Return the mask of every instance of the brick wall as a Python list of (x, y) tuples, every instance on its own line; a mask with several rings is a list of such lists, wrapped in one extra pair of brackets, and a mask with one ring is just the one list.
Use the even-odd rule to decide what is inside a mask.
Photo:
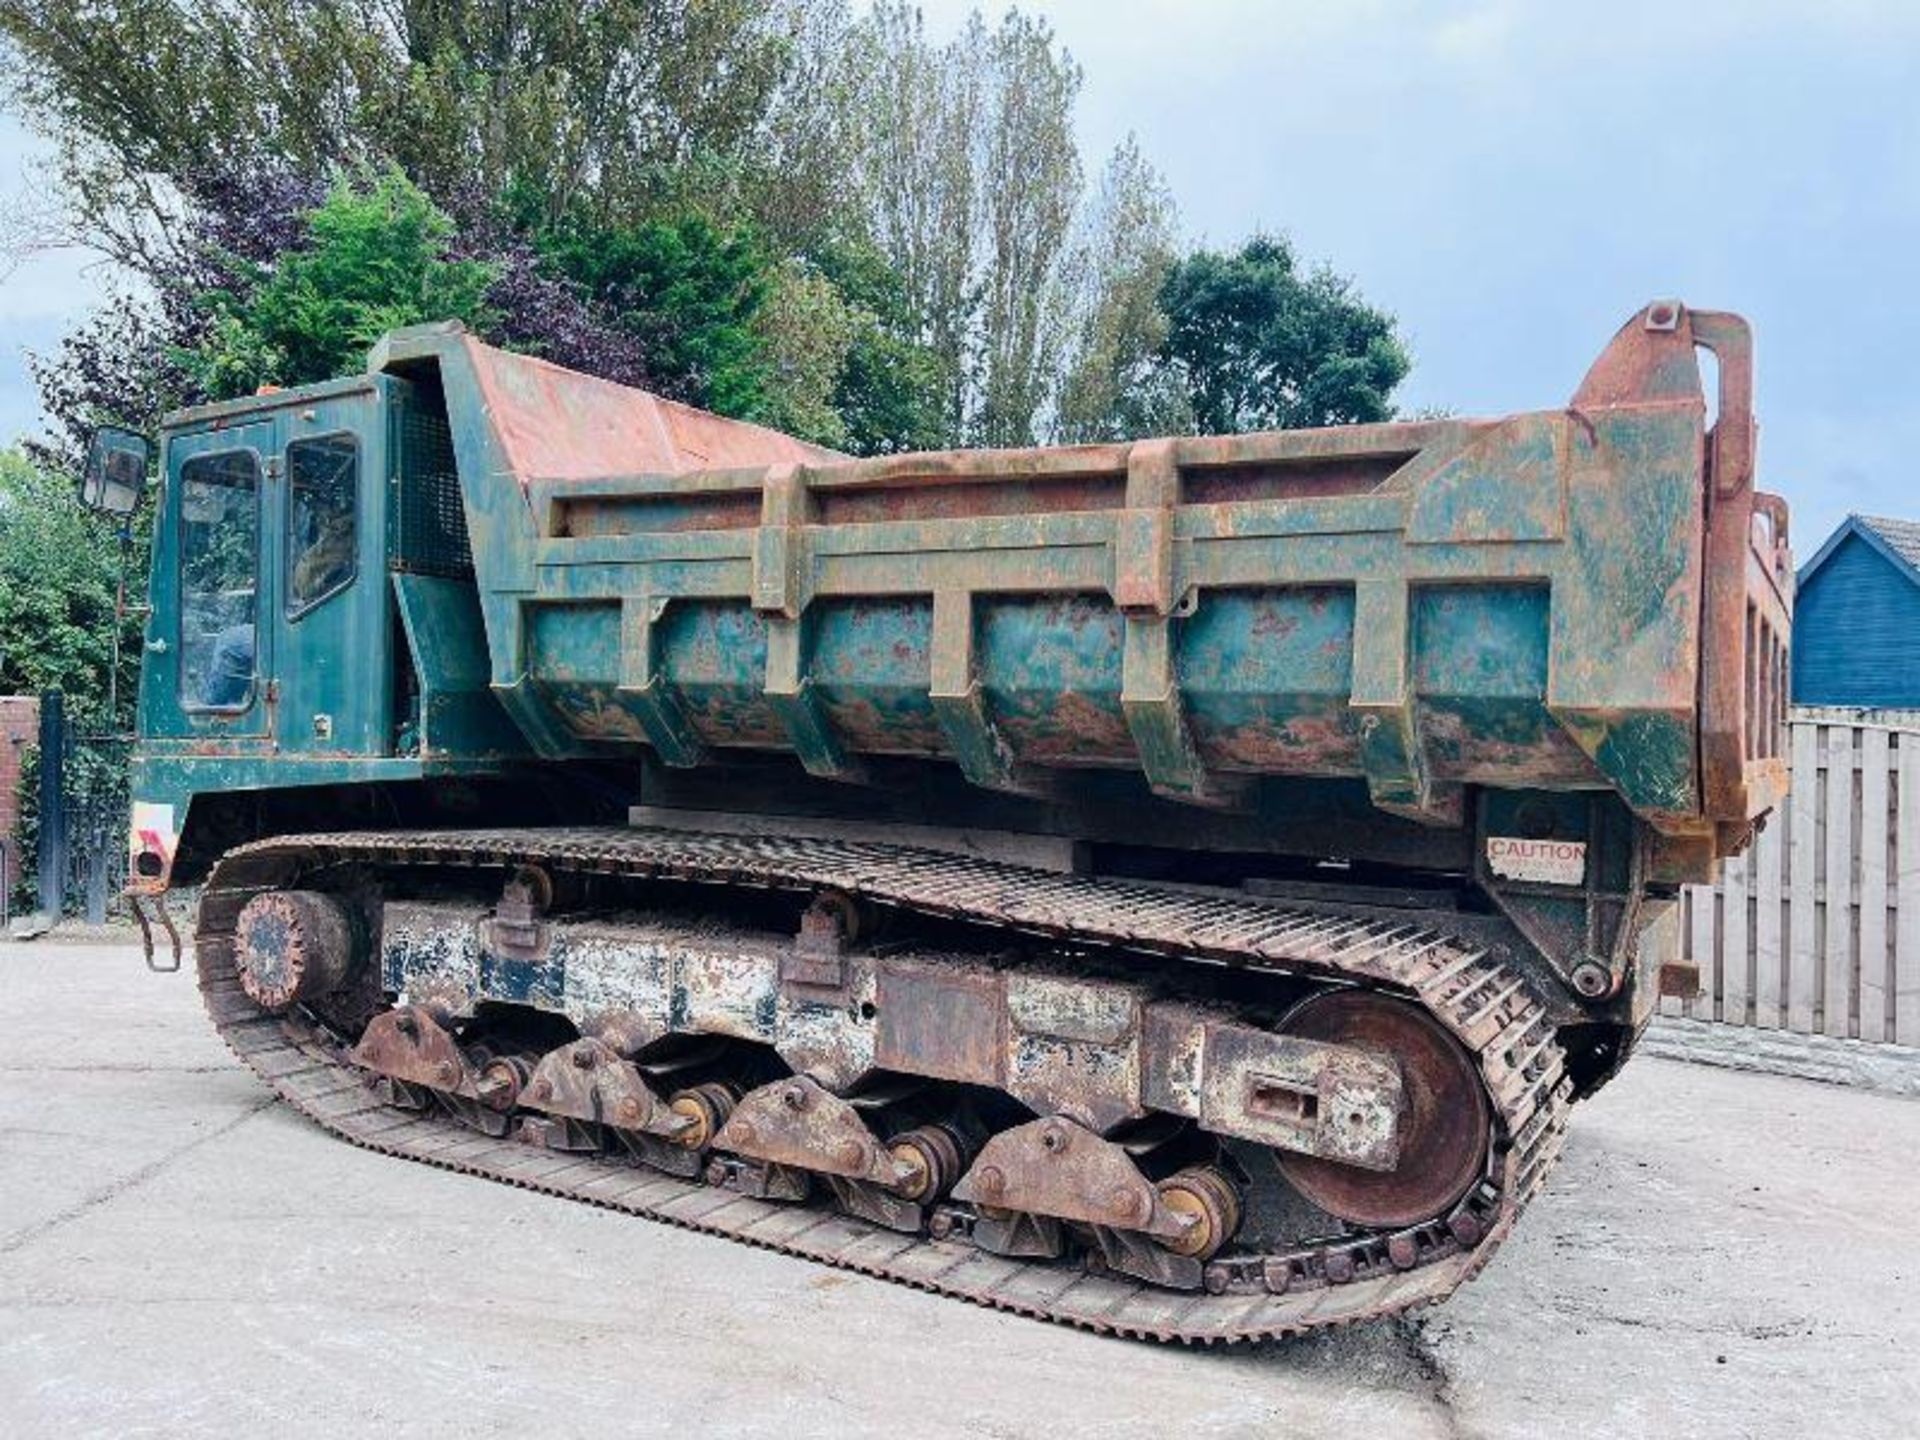
[(15, 833), (21, 764), (27, 749), (38, 740), (39, 699), (32, 696), (0, 696), (0, 840), (5, 840), (6, 854), (0, 874), (0, 884), (10, 888), (17, 882), (18, 848)]

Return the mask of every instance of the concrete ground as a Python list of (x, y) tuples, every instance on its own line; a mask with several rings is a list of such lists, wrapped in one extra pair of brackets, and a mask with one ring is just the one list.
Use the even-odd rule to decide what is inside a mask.
[(1090, 1337), (671, 1229), (355, 1151), (274, 1102), (212, 1036), (187, 976), (150, 977), (132, 950), (40, 943), (0, 947), (0, 1435), (423, 1435), (1044, 1437), (1162, 1435), (1346, 1437), (1906, 1436), (1920, 1421), (1920, 1308), (1915, 1299), (1920, 1102), (1645, 1058), (1579, 1114), (1557, 1177), (1484, 1278), (1425, 1317), (1247, 1352), (1191, 1352)]

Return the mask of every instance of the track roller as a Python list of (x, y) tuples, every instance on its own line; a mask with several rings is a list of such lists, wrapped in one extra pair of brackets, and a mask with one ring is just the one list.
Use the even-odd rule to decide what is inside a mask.
[(891, 1187), (902, 1197), (924, 1205), (937, 1200), (948, 1192), (964, 1172), (971, 1159), (970, 1149), (955, 1130), (945, 1125), (934, 1123), (920, 1126), (897, 1135), (886, 1146), (901, 1178)]
[(481, 1066), (476, 1084), (476, 1097), (480, 1103), (497, 1112), (511, 1111), (518, 1102), (533, 1072), (533, 1065), (527, 1058), (517, 1055), (503, 1055), (490, 1058)]
[(1185, 1233), (1160, 1242), (1174, 1254), (1203, 1261), (1212, 1257), (1234, 1236), (1243, 1214), (1239, 1188), (1219, 1169), (1209, 1166), (1187, 1168), (1159, 1182), (1155, 1187), (1162, 1205), (1177, 1215), (1194, 1217)]
[(727, 1082), (706, 1082), (675, 1092), (668, 1100), (668, 1110), (689, 1122), (671, 1137), (671, 1143), (679, 1148), (696, 1151), (706, 1149), (729, 1119), (742, 1093), (739, 1087)]

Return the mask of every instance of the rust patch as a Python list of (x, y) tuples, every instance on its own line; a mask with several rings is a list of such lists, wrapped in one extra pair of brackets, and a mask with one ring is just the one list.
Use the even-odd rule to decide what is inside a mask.
[(1009, 516), (1118, 509), (1124, 504), (1125, 482), (1122, 475), (1020, 480), (1012, 483), (961, 482), (902, 484), (874, 488), (822, 489), (816, 494), (817, 516), (822, 524), (851, 524)]
[(992, 973), (885, 961), (878, 969), (875, 1062), (879, 1067), (923, 1074), (933, 1078), (986, 1086), (999, 1086), (1005, 1070), (1005, 977)]

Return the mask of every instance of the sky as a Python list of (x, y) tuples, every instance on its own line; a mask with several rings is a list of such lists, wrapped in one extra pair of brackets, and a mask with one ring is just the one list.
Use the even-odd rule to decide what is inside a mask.
[[(26, 353), (50, 351), (73, 321), (104, 301), (105, 276), (96, 256), (74, 249), (31, 255), (16, 262), (0, 252), (0, 447), (40, 428), (41, 411), (26, 366)], [(0, 242), (11, 237), (7, 219), (29, 205), (43, 212), (48, 190), (44, 159), (45, 148), (13, 118), (0, 113)]]
[[(1192, 241), (1226, 247), (1259, 230), (1285, 233), (1305, 259), (1329, 262), (1399, 320), (1416, 360), (1399, 402), (1476, 416), (1563, 405), (1617, 326), (1651, 298), (1745, 313), (1757, 331), (1761, 485), (1788, 497), (1802, 558), (1849, 512), (1920, 516), (1920, 275), (1920, 5), (1908, 0), (1533, 0), (1031, 0), (1086, 71), (1078, 124), (1090, 167), (1129, 130), (1168, 178)], [(101, 293), (102, 275), (81, 255), (58, 253), (33, 259), (0, 281), (0, 441), (38, 423), (20, 351), (46, 346)], [(0, 206), (36, 192), (30, 140), (0, 120)], [(956, 29), (972, 0), (920, 0), (935, 33)]]

